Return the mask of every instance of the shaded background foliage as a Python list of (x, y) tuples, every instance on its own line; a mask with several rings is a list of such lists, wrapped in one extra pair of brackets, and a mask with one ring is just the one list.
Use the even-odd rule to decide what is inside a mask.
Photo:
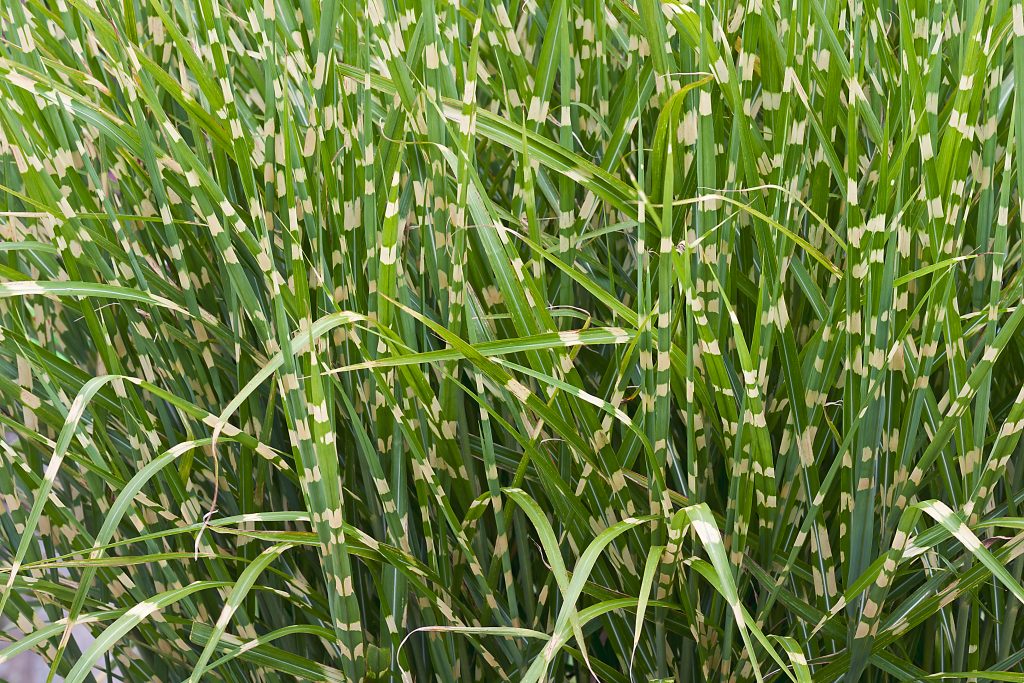
[[(23, 633), (0, 656), (38, 650), (66, 680), (606, 680), (919, 680), (926, 675), (1023, 680), (1019, 431), (1024, 427), (1020, 220), (1024, 17), (1020, 2), (759, 2), (347, 0), (27, 1), (0, 6), (0, 319), (2, 614)], [(75, 624), (97, 637), (84, 647), (69, 635)]]

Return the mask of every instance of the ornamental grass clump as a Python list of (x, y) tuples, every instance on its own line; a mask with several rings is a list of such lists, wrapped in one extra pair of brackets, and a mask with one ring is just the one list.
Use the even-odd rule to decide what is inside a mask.
[(32, 650), (64, 681), (606, 681), (805, 681), (1024, 680), (1024, 458), (1024, 322), (1021, 222), (1024, 169), (1024, 13), (1021, 2), (850, 1), (506, 0), (29, 0), (0, 3), (0, 615), (0, 663)]

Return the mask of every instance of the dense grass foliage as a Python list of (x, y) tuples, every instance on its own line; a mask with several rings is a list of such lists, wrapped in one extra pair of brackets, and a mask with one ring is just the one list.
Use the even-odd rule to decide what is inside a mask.
[[(1024, 12), (1020, 1), (884, 1), (462, 0), (15, 0), (0, 3), (0, 414), (0, 610), (8, 625), (0, 660), (34, 649), (67, 681), (515, 680), (692, 681), (1023, 680), (1024, 404), (1021, 207), (1024, 185)], [(75, 624), (97, 637), (86, 645), (70, 635)]]

